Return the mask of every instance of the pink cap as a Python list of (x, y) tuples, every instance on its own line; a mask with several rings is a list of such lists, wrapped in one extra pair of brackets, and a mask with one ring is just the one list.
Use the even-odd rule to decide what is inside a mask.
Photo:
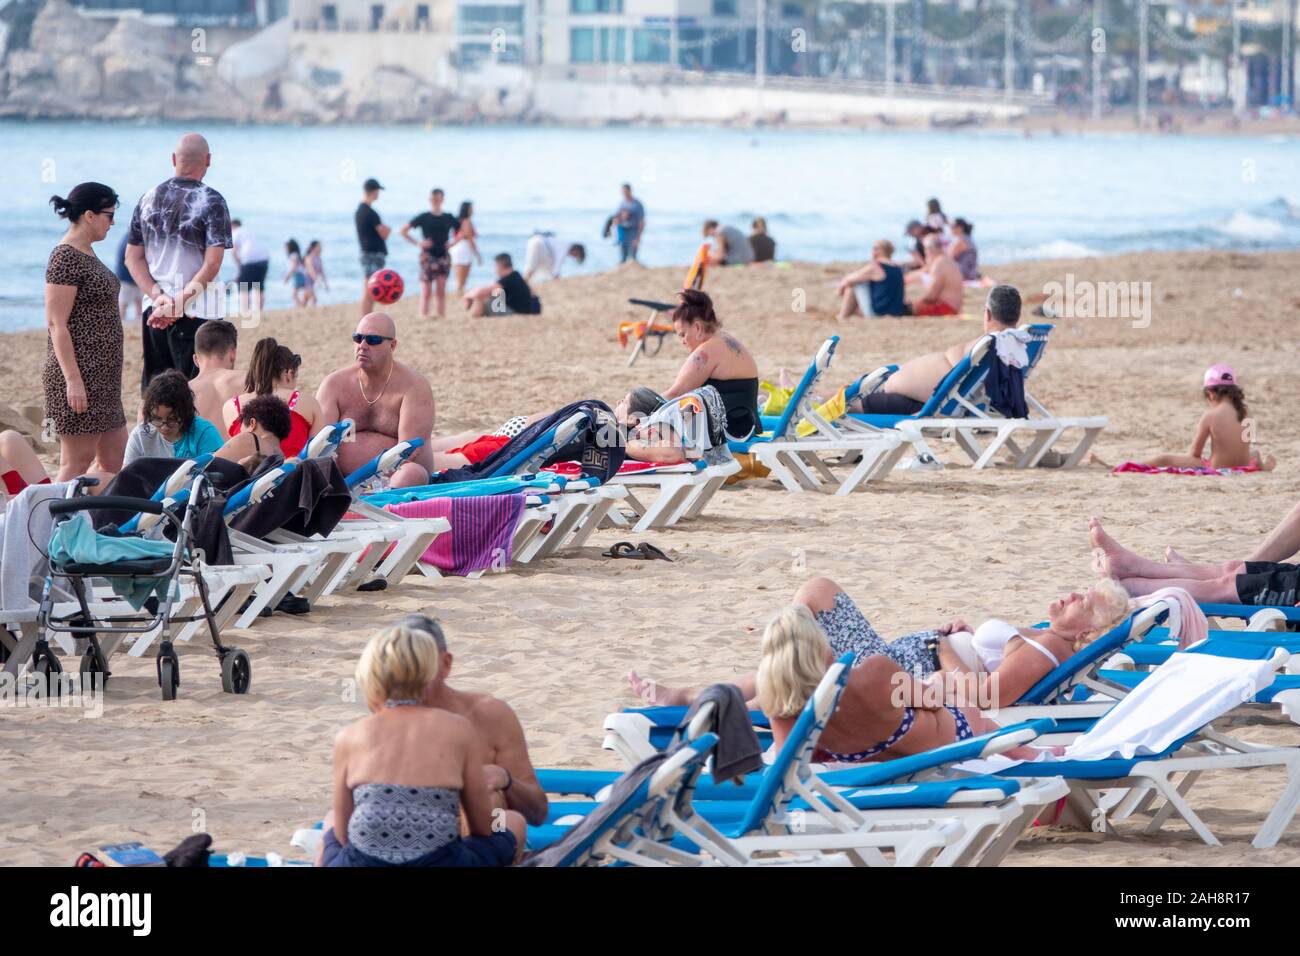
[(1204, 376), (1203, 387), (1208, 388), (1218, 386), (1233, 386), (1238, 385), (1237, 377), (1233, 371), (1228, 365), (1220, 363), (1214, 365), (1207, 369)]

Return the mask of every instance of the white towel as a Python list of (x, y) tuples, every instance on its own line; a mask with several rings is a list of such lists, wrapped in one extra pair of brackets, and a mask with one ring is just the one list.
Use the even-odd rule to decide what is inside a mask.
[(1024, 368), (1028, 366), (1029, 360), (1027, 345), (1031, 340), (1032, 336), (1026, 329), (1014, 328), (994, 333), (994, 344), (998, 358), (1003, 364), (1016, 368)]
[[(31, 485), (8, 502), (0, 528), (0, 609), (11, 611), (31, 610), (36, 607), (45, 574), (47, 550), (52, 528), (52, 520), (48, 507), (36, 507), (41, 502), (65, 498), (71, 482)], [(33, 576), (38, 582), (32, 585)]]
[[(1090, 760), (1116, 757), (1129, 758), (1162, 752), (1178, 740), (1193, 733), (1250, 699), (1273, 682), (1274, 668), (1269, 661), (1240, 660), (1209, 655), (1176, 652), (1114, 706), (1090, 730), (1065, 749), (1063, 760)], [(962, 763), (960, 769), (993, 774), (1021, 761), (995, 757)], [(1043, 754), (1037, 761), (1048, 765), (1057, 759)]]

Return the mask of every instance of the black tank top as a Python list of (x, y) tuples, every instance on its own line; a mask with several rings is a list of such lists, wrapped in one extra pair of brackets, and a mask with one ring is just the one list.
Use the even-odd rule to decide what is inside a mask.
[(758, 378), (750, 378), (724, 380), (710, 378), (704, 384), (714, 387), (719, 393), (727, 412), (726, 430), (729, 437), (742, 440), (751, 436), (757, 429), (758, 421), (757, 416)]

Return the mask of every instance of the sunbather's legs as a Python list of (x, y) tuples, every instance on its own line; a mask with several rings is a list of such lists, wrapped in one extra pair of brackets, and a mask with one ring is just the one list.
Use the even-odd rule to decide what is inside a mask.
[(1197, 601), (1211, 603), (1224, 603), (1235, 604), (1239, 602), (1236, 580), (1236, 573), (1208, 579), (1198, 578), (1169, 578), (1129, 577), (1121, 578), (1120, 582), (1130, 594), (1136, 597), (1144, 596), (1166, 587), (1175, 587), (1184, 589)]
[(15, 430), (6, 430), (0, 433), (0, 472), (17, 471), (20, 477), (29, 485), (39, 483), (48, 477), (43, 465), (26, 439)]
[(852, 286), (845, 288), (841, 294), (841, 303), (838, 315), (837, 317), (842, 320), (862, 313), (859, 306), (855, 292)]
[(1300, 551), (1300, 502), (1279, 522), (1260, 547), (1247, 556), (1246, 560), (1256, 562), (1286, 562)]
[(1101, 572), (1118, 579), (1135, 578), (1179, 580), (1186, 579), (1211, 580), (1238, 573), (1242, 570), (1242, 561), (1232, 561), (1216, 564), (1195, 564), (1183, 562), (1159, 562), (1144, 558), (1124, 548), (1103, 530), (1098, 519), (1092, 518), (1090, 522), (1090, 543), (1100, 553)]
[[(641, 676), (633, 669), (627, 677), (630, 686), (645, 706), (685, 706), (691, 704), (704, 687), (671, 687)], [(754, 701), (757, 695), (755, 671), (737, 675), (726, 678), (727, 682), (735, 684), (752, 707), (758, 707)]]
[(1165, 453), (1154, 456), (1145, 463), (1152, 467), (1198, 468), (1203, 466), (1203, 461), (1195, 456), (1186, 454)]

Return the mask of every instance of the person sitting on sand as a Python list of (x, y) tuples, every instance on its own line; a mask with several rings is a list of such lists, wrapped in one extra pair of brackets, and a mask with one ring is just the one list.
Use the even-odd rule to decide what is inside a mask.
[(484, 774), (494, 807), (518, 812), (528, 823), (539, 826), (547, 817), (548, 799), (538, 780), (529, 756), (526, 738), (518, 717), (508, 703), (488, 694), (454, 689), (447, 682), (453, 663), (453, 656), (447, 648), (446, 636), (439, 622), (423, 614), (410, 614), (399, 620), (395, 625), (427, 633), (438, 647), (439, 667), (427, 698), (429, 705), (463, 717), (473, 726), (483, 745)]
[(276, 395), (259, 395), (242, 404), (239, 422), (240, 429), (215, 452), (216, 457), (238, 462), (252, 473), (261, 460), (272, 456), (293, 457), (286, 449), (292, 432), (291, 411), (286, 403)]
[(1260, 546), (1244, 559), (1232, 559), (1217, 563), (1193, 563), (1171, 548), (1166, 548), (1164, 562), (1143, 558), (1122, 546), (1104, 530), (1098, 518), (1090, 519), (1090, 540), (1100, 570), (1118, 579), (1128, 592), (1136, 598), (1169, 587), (1182, 588), (1199, 602), (1250, 605), (1300, 606), (1300, 564), (1285, 561), (1300, 552), (1300, 505), (1296, 505)]
[(768, 232), (765, 217), (755, 217), (751, 225), (752, 231), (748, 239), (754, 257), (753, 262), (758, 263), (775, 261), (776, 243)]
[(232, 322), (210, 320), (200, 325), (196, 334), (194, 360), (199, 373), (189, 384), (194, 396), (194, 404), (199, 417), (216, 424), (222, 421), (222, 406), (239, 393), (244, 377), (236, 369), (238, 329)]
[(942, 239), (937, 233), (931, 233), (922, 241), (925, 252), (925, 264), (920, 270), (908, 276), (909, 283), (914, 277), (924, 288), (923, 292), (909, 303), (910, 314), (917, 316), (938, 316), (957, 315), (961, 311), (964, 289), (961, 271), (945, 251)]
[(978, 251), (972, 239), (973, 224), (963, 218), (959, 217), (952, 221), (952, 241), (947, 253), (957, 265), (964, 281), (978, 281), (981, 277), (978, 268)]
[(374, 311), (361, 318), (352, 337), (354, 344), (354, 363), (328, 374), (321, 384), (316, 395), (324, 422), (336, 422), (346, 418), (355, 422), (355, 439), (340, 446), (337, 461), (347, 475), (399, 442), (420, 438), (426, 444), (390, 476), (389, 487), (406, 487), (427, 484), (433, 460), (429, 444), (434, 424), (435, 406), (431, 387), (426, 377), (393, 357), (397, 347), (396, 324), (388, 314)]
[(131, 431), (124, 456), (124, 466), (143, 457), (188, 459), (215, 452), (222, 447), (221, 436), (214, 425), (197, 415), (193, 395), (184, 374), (174, 368), (155, 375), (146, 390), (142, 406), (144, 420)]
[(905, 236), (912, 241), (911, 255), (908, 261), (901, 264), (901, 268), (908, 273), (922, 268), (925, 264), (925, 256), (924, 241), (926, 237), (936, 231), (918, 220), (910, 220), (905, 229)]
[[(905, 756), (992, 730), (994, 726), (978, 715), (980, 705), (991, 708), (1010, 705), (1070, 655), (1123, 620), (1128, 613), (1128, 596), (1115, 581), (1103, 581), (1083, 594), (1073, 593), (1048, 605), (1048, 628), (1019, 627), (1001, 620), (988, 620), (972, 634), (966, 622), (957, 619), (936, 629), (914, 633), (889, 642), (881, 638), (846, 593), (828, 578), (815, 578), (799, 588), (792, 604), (777, 614), (764, 633), (758, 670), (731, 681), (770, 718), (776, 746), (781, 745), (830, 663), (848, 651), (855, 655), (845, 692), (820, 741), (827, 760), (849, 763)], [(669, 688), (644, 679), (634, 671), (628, 675), (633, 689), (643, 701), (656, 705), (691, 704), (699, 690)], [(942, 693), (935, 694), (926, 683), (941, 680)]]
[[(1249, 415), (1243, 391), (1233, 370), (1225, 364), (1216, 364), (1206, 370), (1203, 380), (1203, 396), (1209, 407), (1200, 417), (1189, 454), (1163, 453), (1138, 464), (1151, 468), (1248, 468), (1254, 470), (1272, 470), (1277, 463), (1272, 456), (1260, 460), (1247, 439), (1248, 430), (1243, 425)], [(1093, 464), (1106, 465), (1094, 453), (1089, 459)], [(1204, 452), (1207, 441), (1211, 447), (1209, 455)]]
[(319, 403), (312, 396), (303, 394), (299, 387), (300, 356), (271, 337), (264, 337), (256, 343), (241, 393), (232, 397), (222, 408), (222, 419), (228, 436), (233, 437), (240, 433), (243, 405), (257, 397), (273, 395), (281, 399), (290, 411), (291, 431), (284, 441), (283, 454), (287, 457), (297, 456), (310, 440), (328, 423), (323, 417)]
[[(875, 414), (911, 415), (920, 410), (939, 384), (978, 341), (978, 337), (954, 345), (943, 351), (930, 353), (904, 362), (877, 391), (856, 398), (849, 404), (848, 411)], [(983, 334), (999, 333), (1018, 326), (1021, 310), (1021, 298), (1017, 289), (1008, 285), (998, 285), (989, 291), (984, 309)]]
[(882, 239), (873, 244), (871, 261), (861, 268), (842, 277), (835, 286), (842, 302), (837, 317), (842, 320), (857, 315), (868, 317), (908, 315), (904, 292), (904, 270), (892, 261), (894, 246), (890, 241)]
[(705, 385), (713, 386), (719, 394), (726, 409), (726, 434), (732, 439), (745, 440), (758, 429), (758, 372), (756, 362), (746, 347), (731, 334), (722, 330), (722, 322), (716, 315), (710, 297), (701, 290), (687, 289), (679, 293), (680, 302), (672, 314), (672, 324), (679, 341), (690, 353), (672, 385), (662, 396), (666, 400), (677, 399)]
[[(333, 750), (333, 806), (326, 818), (318, 866), (474, 867), (511, 865), (523, 854), (527, 827), (521, 814), (495, 808), (484, 764), (484, 742), (471, 720), (434, 704), (435, 685), (441, 669), (441, 656), (435, 639), (424, 630), (396, 625), (371, 637), (356, 667), (356, 680), (371, 714), (344, 728), (336, 737)], [(470, 834), (462, 837), (461, 810)]]
[(748, 238), (737, 227), (720, 225), (717, 220), (709, 219), (704, 222), (702, 231), (704, 238), (712, 240), (712, 247), (709, 253), (709, 262), (716, 265), (749, 264), (754, 261), (754, 253)]
[(470, 317), (482, 317), (488, 314), (496, 316), (513, 314), (532, 315), (541, 314), (540, 299), (533, 295), (527, 282), (514, 268), (512, 258), (505, 252), (494, 257), (497, 279), (494, 283), (476, 288), (464, 296), (462, 303)]

